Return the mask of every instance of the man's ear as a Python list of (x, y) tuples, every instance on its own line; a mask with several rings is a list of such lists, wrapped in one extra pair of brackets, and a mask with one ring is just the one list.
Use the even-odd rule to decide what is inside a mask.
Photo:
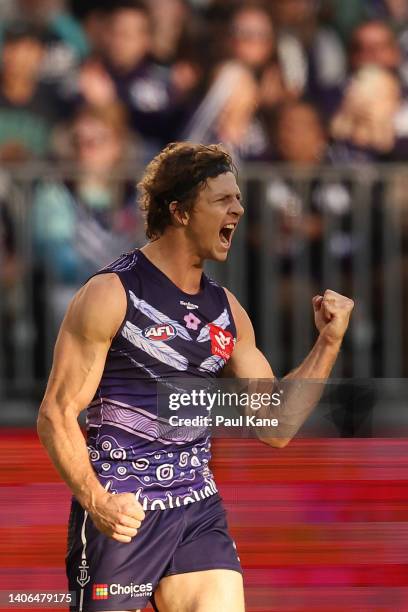
[(169, 205), (169, 210), (174, 220), (176, 225), (181, 226), (187, 226), (189, 219), (189, 212), (180, 210), (180, 203), (177, 201), (172, 201)]

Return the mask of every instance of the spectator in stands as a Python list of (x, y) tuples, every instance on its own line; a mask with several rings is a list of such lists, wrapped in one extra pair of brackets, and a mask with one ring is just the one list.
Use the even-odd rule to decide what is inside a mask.
[[(92, 62), (93, 79), (89, 79), (89, 66), (84, 67), (85, 77), (80, 79), (82, 97), (88, 102), (103, 106), (119, 99), (129, 110), (133, 129), (144, 138), (146, 146), (150, 155), (173, 137), (176, 127), (173, 122), (174, 100), (169, 71), (153, 62), (151, 58), (152, 46), (152, 20), (146, 7), (140, 0), (121, 0), (112, 7), (107, 20), (104, 55), (104, 61), (97, 66)], [(99, 96), (100, 100), (95, 99)]]
[(400, 66), (400, 74), (404, 87), (406, 93), (408, 90), (408, 5), (406, 0), (385, 0), (386, 7), (388, 11), (388, 15), (389, 23), (396, 33), (398, 38), (399, 43), (402, 54), (402, 62)]
[(220, 140), (231, 151), (237, 162), (241, 159), (252, 159), (263, 156), (267, 148), (267, 140), (262, 128), (254, 119), (258, 96), (258, 87), (254, 78), (249, 70), (237, 62), (225, 62), (214, 71), (207, 91), (187, 124), (182, 137), (187, 140), (195, 142), (209, 143)]
[[(169, 89), (171, 93), (173, 110), (172, 115), (172, 121), (176, 127), (171, 138), (178, 139), (182, 128), (195, 106), (203, 91), (203, 85), (206, 81), (210, 67), (212, 67), (214, 56), (218, 59), (216, 46), (214, 42), (212, 28), (186, 0), (163, 0), (159, 3), (155, 0), (148, 0), (147, 4), (150, 12), (152, 24), (152, 56), (157, 63), (169, 69)], [(207, 53), (202, 54), (205, 48)]]
[(396, 38), (393, 31), (384, 21), (375, 20), (363, 22), (355, 29), (352, 35), (350, 47), (350, 62), (353, 70), (357, 70), (368, 65), (376, 65), (383, 68), (396, 71), (400, 65), (401, 59), (401, 52)]
[(18, 161), (46, 155), (49, 149), (52, 130), (63, 112), (53, 87), (40, 82), (40, 72), (45, 50), (42, 34), (36, 27), (20, 22), (8, 24), (3, 33), (3, 43), (2, 62), (0, 74), (0, 158), (4, 161)]
[[(322, 228), (320, 213), (316, 213), (321, 187), (317, 177), (317, 167), (323, 162), (327, 145), (327, 134), (317, 110), (312, 104), (301, 101), (293, 101), (284, 104), (279, 108), (275, 120), (270, 127), (274, 135), (275, 150), (274, 154), (275, 160), (291, 166), (290, 173), (285, 172), (278, 178), (272, 179), (267, 188), (267, 203), (279, 213), (281, 227), (277, 234), (277, 248), (287, 265), (306, 247), (305, 239), (313, 244), (320, 243)], [(313, 188), (306, 194), (302, 189), (302, 183), (296, 173), (299, 168), (307, 169), (311, 174)]]
[[(329, 219), (331, 226), (330, 237), (326, 241), (326, 258), (330, 258), (333, 271), (340, 268), (345, 272), (357, 245), (352, 238), (352, 191), (350, 182), (337, 177), (332, 173), (325, 176), (322, 166), (326, 161), (326, 153), (328, 146), (328, 135), (317, 108), (306, 102), (290, 102), (280, 108), (273, 128), (276, 135), (276, 159), (289, 165), (280, 172), (280, 176), (269, 183), (267, 191), (267, 204), (277, 211), (281, 226), (277, 234), (276, 247), (280, 253), (285, 266), (289, 271), (297, 257), (310, 254), (310, 274), (320, 283), (323, 277), (323, 236), (325, 219)], [(303, 181), (305, 177), (310, 181), (308, 190)]]
[(286, 103), (279, 109), (274, 130), (276, 137), (276, 157), (278, 161), (288, 162), (298, 165), (302, 164), (313, 165), (319, 164), (324, 160), (327, 143), (327, 135), (318, 112), (316, 108), (311, 104), (303, 101), (295, 101)]
[(159, 0), (148, 0), (148, 5), (152, 20), (152, 53), (156, 61), (163, 65), (170, 65), (176, 60), (179, 45), (185, 31), (191, 26), (191, 22), (194, 21), (194, 16), (186, 0)]
[(408, 88), (408, 70), (407, 65), (408, 57), (404, 60), (400, 44), (396, 35), (390, 25), (383, 21), (377, 20), (371, 20), (362, 23), (354, 31), (351, 39), (350, 48), (350, 62), (352, 70), (355, 71), (365, 66), (371, 65), (375, 65), (392, 71), (399, 75), (405, 88)]
[(89, 48), (92, 53), (98, 54), (102, 53), (105, 46), (106, 32), (107, 28), (108, 14), (115, 0), (85, 0), (70, 0), (69, 4), (71, 12), (81, 25), (82, 29), (85, 34)]
[(333, 141), (330, 148), (329, 159), (333, 162), (376, 161), (407, 159), (408, 118), (407, 107), (403, 103), (400, 84), (396, 76), (381, 68), (374, 66), (367, 66), (354, 74), (346, 90), (340, 107), (331, 124), (331, 134)]
[(319, 22), (318, 3), (314, 0), (276, 0), (271, 4), (278, 31), (278, 38), (277, 49), (286, 84), (300, 97), (305, 95), (316, 104), (325, 116), (330, 116), (337, 106), (346, 77), (346, 63), (345, 54), (340, 39), (334, 30), (327, 26), (322, 26)]
[[(269, 12), (259, 3), (249, 5), (241, 5), (228, 15), (232, 18), (224, 22), (224, 31), (229, 33), (228, 37), (224, 36), (225, 46), (221, 54), (222, 60), (215, 61), (215, 65), (209, 69), (207, 85), (181, 137), (196, 142), (210, 142), (221, 140), (231, 151), (237, 160), (264, 160), (269, 145), (267, 135), (261, 119), (262, 113), (274, 106), (285, 97), (286, 93), (275, 55), (273, 26)], [(221, 16), (218, 14), (216, 32), (220, 27)]]
[(231, 57), (241, 63), (249, 69), (258, 82), (259, 86), (258, 105), (261, 109), (270, 109), (291, 95), (284, 83), (282, 73), (277, 58), (274, 25), (269, 11), (263, 4), (244, 4), (236, 10), (232, 17), (230, 28), (229, 48)]
[(76, 163), (76, 178), (60, 183), (41, 183), (36, 190), (33, 207), (33, 224), (36, 253), (56, 283), (56, 298), (59, 290), (67, 289), (69, 295), (75, 287), (105, 263), (111, 261), (121, 253), (135, 246), (143, 226), (136, 207), (134, 164), (130, 181), (126, 175), (121, 176), (121, 172), (126, 172), (123, 162), (129, 159), (129, 135), (123, 107), (112, 105), (106, 108), (85, 107), (79, 110), (74, 119), (70, 133), (72, 147), (71, 157)]
[[(278, 263), (275, 269), (279, 279), (279, 303), (283, 341), (293, 347), (293, 305), (297, 300), (306, 302), (322, 285), (327, 283), (327, 270), (331, 271), (330, 283), (338, 291), (350, 290), (350, 265), (356, 249), (361, 242), (353, 239), (352, 212), (353, 199), (350, 184), (332, 172), (325, 172), (323, 166), (328, 143), (328, 134), (318, 109), (310, 103), (301, 101), (297, 102), (292, 101), (281, 106), (271, 127), (275, 135), (275, 159), (283, 164), (266, 185), (265, 205), (273, 211), (271, 232), (273, 236), (268, 244), (261, 244), (257, 247), (272, 252)], [(263, 235), (260, 226), (254, 236)], [(348, 347), (344, 346), (342, 351), (347, 353)]]
[(65, 0), (17, 0), (17, 15), (23, 15), (24, 19), (42, 29), (44, 33), (45, 50), (41, 68), (41, 80), (54, 83), (59, 85), (63, 79), (72, 78), (72, 72), (88, 53), (89, 47), (85, 34), (80, 25), (67, 9)]

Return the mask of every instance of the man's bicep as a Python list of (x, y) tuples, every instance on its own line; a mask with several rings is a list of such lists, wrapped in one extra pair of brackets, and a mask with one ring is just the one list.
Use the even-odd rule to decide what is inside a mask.
[(108, 278), (82, 288), (75, 296), (68, 309), (59, 333), (54, 352), (53, 364), (43, 402), (50, 410), (70, 410), (77, 414), (89, 404), (93, 397), (99, 384), (112, 338), (122, 319), (126, 308), (124, 295), (116, 293), (118, 300), (114, 301), (108, 295), (111, 286), (107, 286)]
[(241, 378), (273, 378), (274, 376), (271, 366), (263, 354), (257, 347), (254, 331), (251, 320), (245, 310), (239, 303), (233, 294), (227, 292), (237, 331), (237, 340), (231, 357), (224, 371), (224, 376), (229, 376)]
[(255, 343), (246, 343), (238, 341), (235, 347), (231, 357), (224, 371), (224, 376), (239, 378), (254, 378), (273, 379), (274, 375), (270, 365), (261, 351), (257, 348)]

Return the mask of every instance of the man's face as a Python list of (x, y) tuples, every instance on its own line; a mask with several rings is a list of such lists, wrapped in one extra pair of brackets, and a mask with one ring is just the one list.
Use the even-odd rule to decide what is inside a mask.
[(354, 45), (355, 49), (351, 58), (353, 68), (357, 69), (370, 64), (379, 66), (386, 69), (397, 69), (401, 60), (400, 50), (392, 32), (385, 26), (375, 23), (371, 23), (361, 27), (354, 35)]
[(149, 19), (143, 12), (128, 9), (124, 9), (116, 12), (111, 20), (110, 26), (106, 39), (107, 51), (109, 59), (113, 65), (121, 70), (130, 70), (139, 64), (150, 50), (151, 44), (151, 35)]
[(94, 117), (85, 115), (77, 119), (73, 128), (73, 141), (75, 148), (75, 155), (77, 161), (83, 170), (92, 172), (105, 173), (111, 171), (119, 160), (123, 152), (123, 148), (121, 140), (113, 128), (102, 121)]
[(325, 139), (323, 129), (316, 112), (310, 106), (303, 104), (299, 104), (283, 110), (279, 118), (277, 129), (277, 139), (278, 149), (282, 160), (297, 163), (318, 163), (325, 147)]
[(232, 25), (232, 46), (234, 57), (235, 57), (251, 68), (256, 68), (268, 61), (273, 53), (275, 46), (274, 35), (271, 22), (267, 14), (261, 10), (248, 8), (243, 10), (237, 14)]
[(231, 245), (232, 237), (240, 218), (244, 211), (241, 201), (241, 195), (233, 172), (228, 172), (207, 180), (206, 184), (199, 193), (197, 200), (189, 217), (186, 229), (186, 235), (200, 259), (210, 259), (225, 262)]
[(9, 74), (18, 74), (20, 78), (25, 77), (30, 79), (36, 78), (39, 74), (44, 53), (44, 49), (41, 43), (35, 39), (29, 37), (10, 42), (6, 42), (3, 49), (2, 65), (3, 71)]

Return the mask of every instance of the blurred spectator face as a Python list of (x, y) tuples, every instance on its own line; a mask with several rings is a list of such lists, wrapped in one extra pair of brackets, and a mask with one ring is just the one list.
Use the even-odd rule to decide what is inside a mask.
[(159, 24), (166, 23), (172, 27), (176, 27), (181, 22), (183, 22), (187, 14), (187, 8), (183, 0), (160, 0), (160, 3), (155, 0), (149, 0), (148, 3), (150, 12), (155, 22)]
[(280, 157), (283, 161), (306, 164), (317, 163), (321, 160), (323, 154), (326, 146), (326, 137), (320, 120), (317, 111), (310, 104), (294, 103), (283, 107), (278, 117), (277, 128), (277, 146)]
[(109, 21), (110, 25), (107, 34), (107, 51), (108, 57), (113, 66), (121, 70), (130, 70), (138, 64), (146, 55), (150, 51), (151, 45), (151, 29), (148, 15), (141, 10), (123, 9), (114, 12)]
[(262, 10), (257, 8), (247, 8), (238, 12), (235, 16), (232, 23), (232, 48), (234, 57), (246, 65), (251, 68), (261, 67), (270, 59), (274, 52), (275, 46), (274, 32), (271, 20), (268, 14)]
[(91, 113), (84, 112), (78, 116), (73, 125), (73, 140), (75, 151), (76, 159), (84, 170), (95, 172), (105, 172), (113, 168), (120, 160), (122, 156), (124, 148), (124, 142), (123, 135), (119, 128), (115, 128), (111, 122), (103, 119), (102, 116), (98, 117), (98, 113)]
[(92, 50), (97, 54), (103, 54), (108, 44), (108, 37), (107, 33), (108, 29), (108, 18), (105, 12), (99, 9), (95, 9), (88, 12), (82, 21), (82, 26), (84, 29), (88, 41)]
[(11, 75), (17, 75), (21, 79), (36, 79), (39, 74), (44, 53), (44, 49), (42, 44), (38, 39), (27, 37), (23, 37), (13, 40), (5, 41), (2, 54), (2, 67), (3, 73)]
[(340, 140), (347, 140), (361, 147), (370, 148), (380, 151), (388, 151), (393, 147), (395, 140), (395, 133), (394, 118), (401, 105), (401, 90), (398, 79), (391, 73), (383, 69), (371, 66), (362, 69), (354, 75), (347, 89), (339, 111), (333, 120), (331, 129), (333, 137)]
[(276, 18), (280, 26), (287, 27), (296, 27), (316, 16), (317, 6), (316, 0), (275, 0), (273, 7), (275, 11)]
[(353, 34), (351, 46), (351, 63), (354, 70), (369, 65), (376, 65), (388, 69), (397, 69), (401, 61), (401, 55), (398, 43), (392, 30), (386, 24), (379, 22), (371, 22), (360, 26)]
[(187, 4), (184, 0), (149, 0), (148, 5), (153, 23), (153, 49), (155, 57), (162, 61), (166, 61), (170, 63), (176, 52), (179, 39), (188, 18), (189, 12)]
[(408, 5), (406, 0), (384, 0), (390, 14), (394, 19), (399, 20), (408, 19)]

